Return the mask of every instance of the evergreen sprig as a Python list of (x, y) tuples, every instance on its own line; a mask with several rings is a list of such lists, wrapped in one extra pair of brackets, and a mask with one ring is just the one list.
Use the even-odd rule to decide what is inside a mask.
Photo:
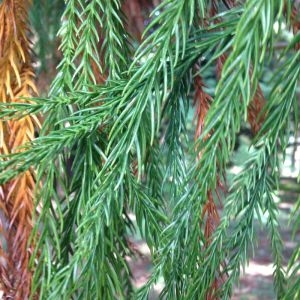
[[(146, 299), (156, 281), (163, 275), (165, 286), (159, 297), (166, 299), (205, 299), (211, 297), (230, 298), (233, 286), (239, 277), (241, 268), (247, 264), (255, 241), (254, 221), (266, 215), (274, 262), (274, 284), (279, 298), (298, 294), (297, 279), (287, 293), (286, 275), (282, 265), (282, 243), (279, 230), (277, 205), (274, 200), (274, 192), (278, 187), (279, 154), (286, 152), (290, 113), (297, 104), (295, 95), (300, 73), (299, 52), (294, 50), (299, 42), (299, 34), (295, 33), (285, 49), (279, 52), (283, 61), (270, 82), (272, 88), (265, 107), (258, 117), (261, 127), (249, 150), (249, 157), (225, 198), (225, 206), (220, 223), (209, 238), (204, 234), (205, 208), (208, 197), (218, 198), (220, 186), (226, 185), (225, 169), (235, 144), (236, 135), (249, 114), (249, 108), (259, 88), (258, 84), (265, 67), (273, 57), (273, 45), (279, 35), (274, 32), (274, 24), (282, 25), (292, 14), (284, 15), (292, 9), (282, 1), (249, 0), (235, 8), (234, 1), (223, 1), (224, 5), (202, 0), (164, 0), (152, 13), (152, 20), (144, 33), (144, 40), (135, 52), (132, 46), (130, 34), (124, 29), (126, 20), (122, 10), (123, 1), (114, 0), (70, 1), (66, 2), (60, 31), (62, 59), (48, 97), (33, 98), (30, 103), (1, 104), (0, 119), (7, 122), (23, 117), (44, 115), (44, 122), (38, 137), (17, 152), (1, 156), (1, 184), (32, 168), (37, 167), (36, 208), (35, 227), (32, 236), (37, 242), (31, 265), (35, 269), (31, 295), (38, 292), (41, 299)], [(211, 69), (213, 65), (222, 55), (227, 58), (203, 123), (205, 131), (192, 143), (187, 125), (193, 91), (193, 80)], [(131, 283), (131, 274), (127, 258), (133, 255), (127, 235), (137, 227), (151, 250), (154, 267), (148, 282), (135, 292)], [(298, 271), (296, 251), (288, 267), (292, 278)], [(219, 14), (208, 12), (211, 7), (221, 10)], [(135, 214), (137, 225), (134, 224), (128, 213)]]
[[(267, 107), (268, 115), (260, 131), (259, 138), (256, 144), (257, 150), (254, 151), (249, 161), (246, 162), (244, 169), (241, 173), (237, 175), (227, 201), (222, 221), (215, 233), (212, 244), (207, 248), (207, 257), (199, 271), (195, 285), (190, 291), (198, 290), (201, 291), (207, 290), (212, 282), (213, 276), (217, 269), (228, 256), (222, 249), (232, 249), (232, 254), (223, 271), (227, 279), (226, 283), (222, 286), (222, 298), (226, 299), (230, 296), (233, 283), (239, 276), (240, 266), (245, 265), (248, 259), (248, 249), (253, 239), (253, 222), (255, 213), (259, 216), (263, 212), (268, 212), (268, 224), (270, 231), (271, 242), (273, 251), (275, 272), (274, 270), (275, 285), (279, 298), (284, 294), (285, 280), (285, 272), (282, 265), (282, 243), (278, 229), (277, 210), (272, 193), (276, 186), (278, 175), (276, 171), (279, 167), (277, 158), (276, 157), (279, 151), (279, 146), (283, 152), (287, 144), (283, 138), (281, 146), (277, 144), (278, 136), (283, 136), (288, 124), (289, 116), (291, 110), (296, 100), (295, 96), (299, 75), (299, 52), (293, 55), (282, 66), (282, 72), (278, 78), (274, 78), (275, 83)], [(230, 220), (232, 218), (240, 220), (232, 232), (226, 233), (229, 230)], [(278, 126), (273, 126), (274, 119), (276, 119)], [(202, 291), (199, 297), (205, 297)], [(209, 281), (204, 280), (209, 277)]]
[[(57, 144), (50, 151), (39, 148), (38, 152), (43, 154), (35, 162), (40, 161), (38, 177), (44, 184), (41, 190), (37, 192), (38, 198), (43, 199), (42, 210), (37, 221), (43, 228), (40, 237), (38, 250), (32, 258), (39, 257), (33, 290), (39, 289), (41, 297), (52, 299), (59, 297), (63, 293), (67, 297), (75, 295), (86, 298), (91, 297), (99, 298), (101, 294), (106, 299), (113, 299), (116, 293), (122, 295), (130, 293), (129, 270), (124, 256), (130, 253), (125, 236), (125, 227), (132, 227), (126, 213), (115, 218), (115, 229), (109, 230), (102, 227), (85, 229), (91, 234), (80, 234), (85, 226), (78, 227), (84, 215), (85, 208), (91, 196), (92, 190), (97, 189), (93, 182), (101, 167), (101, 148), (106, 142), (105, 131), (100, 137), (93, 134), (86, 136), (81, 134), (83, 127), (75, 132), (69, 126), (73, 121), (63, 122), (61, 120), (69, 117), (72, 112), (86, 105), (81, 101), (70, 103), (64, 100), (66, 93), (75, 89), (89, 89), (90, 85), (103, 80), (106, 76), (104, 72), (105, 68), (100, 58), (102, 54), (112, 50), (104, 48), (100, 51), (100, 40), (99, 29), (106, 40), (108, 35), (113, 35), (117, 43), (114, 47), (115, 51), (122, 53), (123, 63), (128, 60), (129, 55), (126, 51), (125, 33), (120, 15), (120, 1), (92, 1), (86, 4), (78, 1), (68, 1), (65, 10), (61, 30), (63, 59), (58, 67), (59, 71), (54, 81), (50, 92), (54, 99), (61, 101), (58, 106), (53, 107), (55, 100), (49, 102), (41, 100), (43, 109), (45, 114), (45, 104), (51, 107), (44, 123), (44, 133), (52, 129), (55, 133), (52, 138), (46, 135), (39, 138), (41, 143), (34, 144), (32, 148)], [(85, 262), (86, 253), (92, 246), (91, 242), (86, 242), (86, 237), (96, 242), (99, 236), (110, 235), (113, 231), (117, 239), (113, 242), (107, 238), (103, 237), (104, 245), (94, 248), (94, 258), (103, 257), (103, 261), (100, 265), (92, 259)], [(96, 277), (99, 272), (96, 268), (106, 269), (106, 279), (100, 285)], [(75, 147), (84, 153), (83, 157), (66, 153), (66, 149), (72, 152)], [(107, 28), (105, 24), (116, 24), (116, 19), (120, 24), (115, 28)], [(59, 135), (69, 127), (69, 138), (65, 134)], [(104, 288), (108, 279), (111, 284), (111, 289)], [(51, 168), (46, 167), (49, 160), (53, 162)], [(99, 209), (98, 219), (102, 216), (103, 210)], [(62, 190), (62, 195), (57, 192), (57, 188)], [(58, 228), (53, 224), (60, 223)], [(85, 211), (89, 216), (91, 211)], [(120, 253), (117, 258), (114, 253)], [(70, 174), (74, 174), (71, 181)], [(30, 160), (28, 165), (34, 161)]]
[[(197, 148), (202, 151), (199, 163), (192, 167), (184, 183), (184, 187), (195, 179), (199, 182), (204, 182), (201, 186), (193, 183), (189, 189), (182, 188), (182, 193), (178, 198), (171, 221), (171, 225), (164, 230), (160, 250), (161, 261), (157, 264), (156, 268), (162, 270), (167, 281), (163, 293), (169, 299), (179, 298), (186, 299), (196, 298), (203, 299), (215, 276), (217, 269), (213, 270), (207, 277), (208, 281), (203, 280), (199, 284), (199, 278), (204, 278), (199, 275), (200, 269), (202, 274), (208, 273), (200, 267), (203, 263), (204, 258), (201, 248), (205, 242), (198, 225), (203, 205), (209, 190), (215, 187), (218, 176), (227, 162), (234, 144), (235, 134), (239, 130), (242, 116), (246, 114), (248, 105), (253, 96), (253, 92), (256, 88), (266, 49), (272, 38), (272, 27), (275, 19), (280, 17), (282, 9), (279, 4), (274, 6), (266, 1), (249, 1), (237, 25), (233, 43), (233, 49), (224, 66), (221, 79), (218, 84), (214, 101), (206, 119), (205, 130), (204, 134), (200, 137)], [(246, 249), (252, 236), (246, 236), (242, 249)], [(211, 265), (218, 269), (223, 260), (217, 262), (210, 261)], [(242, 257), (238, 255), (236, 261), (235, 271), (238, 268)], [(212, 131), (208, 142), (204, 137)], [(186, 252), (190, 253), (189, 258), (186, 262)], [(226, 294), (230, 294), (231, 286), (230, 284)], [(251, 225), (251, 218), (248, 223), (243, 225)], [(258, 43), (252, 43), (255, 37)], [(232, 276), (235, 279), (239, 273)], [(242, 256), (246, 259), (246, 255)], [(181, 274), (180, 278), (177, 274)]]

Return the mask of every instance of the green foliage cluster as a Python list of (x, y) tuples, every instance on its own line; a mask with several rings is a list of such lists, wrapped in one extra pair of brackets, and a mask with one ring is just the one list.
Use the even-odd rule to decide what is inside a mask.
[[(1, 106), (0, 116), (5, 119), (20, 118), (26, 114), (45, 115), (39, 137), (20, 152), (1, 158), (1, 184), (30, 168), (36, 168), (36, 182), (42, 183), (36, 187), (36, 224), (33, 238), (37, 239), (36, 250), (32, 257), (32, 265), (36, 268), (32, 293), (39, 291), (41, 299), (146, 299), (154, 283), (163, 275), (165, 286), (160, 296), (165, 299), (205, 299), (215, 279), (225, 279), (216, 292), (221, 299), (230, 299), (233, 286), (250, 256), (255, 234), (253, 227), (254, 217), (267, 216), (274, 263), (274, 284), (278, 298), (293, 299), (299, 297), (299, 247), (291, 259), (288, 273), (283, 269), (282, 254), (283, 245), (279, 232), (278, 209), (273, 196), (278, 184), (280, 164), (277, 153), (285, 153), (292, 112), (297, 113), (296, 89), (299, 85), (300, 65), (300, 51), (293, 48), (300, 42), (299, 32), (292, 34), (284, 49), (274, 49), (274, 43), (280, 38), (280, 30), (286, 26), (291, 27), (291, 1), (247, 0), (230, 9), (220, 4), (218, 15), (209, 17), (210, 0), (164, 0), (153, 12), (153, 19), (144, 32), (144, 40), (137, 50), (132, 49), (130, 34), (124, 30), (126, 21), (120, 0), (68, 0), (66, 4), (60, 29), (62, 58), (48, 97), (31, 99), (31, 104), (20, 103)], [(247, 118), (247, 109), (256, 92), (258, 83), (266, 66), (274, 58), (277, 65), (269, 84), (271, 88), (263, 113), (264, 122), (251, 147), (242, 172), (237, 175), (225, 201), (225, 208), (220, 222), (208, 246), (203, 232), (201, 215), (209, 191), (217, 189), (217, 180), (225, 181), (223, 174), (234, 147), (236, 135)], [(186, 124), (193, 91), (193, 78), (215, 63), (222, 54), (228, 55), (215, 91), (214, 99), (206, 117), (204, 133), (194, 142), (188, 137)], [(126, 258), (133, 255), (126, 234), (135, 229), (128, 212), (135, 214), (138, 228), (151, 250), (154, 266), (151, 276), (145, 286), (135, 292), (131, 287), (130, 272)], [(97, 84), (97, 73), (107, 77), (106, 83)], [(278, 26), (279, 32), (274, 32), (274, 23)]]

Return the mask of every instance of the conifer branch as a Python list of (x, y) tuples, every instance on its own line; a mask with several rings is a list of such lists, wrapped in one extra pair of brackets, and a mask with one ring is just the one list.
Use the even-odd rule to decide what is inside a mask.
[[(28, 99), (34, 90), (29, 60), (16, 43), (0, 43), (0, 54), (7, 44), (26, 57), (26, 63), (12, 64), (9, 55), (4, 56), (6, 61), (0, 67), (10, 68), (9, 79), (0, 73), (0, 97), (5, 101), (0, 106), (0, 168), (1, 197), (12, 181), (19, 191), (26, 182), (36, 199), (33, 232), (28, 245), (32, 245), (31, 266), (35, 268), (31, 288), (32, 299), (38, 294), (41, 299), (69, 298), (96, 299), (146, 299), (153, 285), (162, 275), (165, 285), (159, 297), (166, 299), (229, 299), (233, 287), (251, 254), (255, 238), (254, 219), (266, 215), (274, 263), (274, 282), (278, 298), (299, 293), (296, 285), (287, 283), (282, 265), (282, 241), (279, 233), (278, 210), (273, 195), (278, 186), (279, 152), (285, 154), (291, 112), (298, 104), (295, 99), (299, 75), (299, 52), (295, 51), (299, 42), (299, 34), (295, 31), (297, 21), (292, 13), (292, 6), (284, 2), (248, 0), (244, 3), (235, 1), (165, 0), (153, 10), (150, 24), (144, 32), (142, 43), (135, 53), (131, 44), (130, 26), (125, 26), (124, 6), (120, 0), (69, 1), (66, 5), (60, 32), (62, 59), (48, 97)], [(225, 197), (225, 170), (242, 123), (248, 119), (255, 136), (242, 171), (235, 178), (220, 219), (216, 199)], [(148, 243), (154, 264), (153, 271), (148, 281), (141, 289), (133, 290), (128, 258), (134, 255), (132, 246), (126, 236), (137, 229)], [(279, 53), (283, 62), (269, 83), (271, 92), (262, 93), (259, 83), (273, 50), (273, 42), (282, 35), (275, 30), (274, 24), (293, 26), (289, 36), (288, 47)], [(210, 71), (217, 62), (217, 89), (209, 95), (203, 90), (205, 73)], [(188, 128), (192, 94), (196, 103), (195, 143)], [(298, 269), (296, 251), (290, 262), (289, 275), (292, 281)], [(38, 138), (34, 139), (35, 122), (44, 114), (43, 125)], [(5, 266), (0, 265), (4, 285), (12, 289)], [(0, 204), (1, 209), (6, 215), (17, 209)], [(14, 93), (23, 100), (12, 101)], [(32, 185), (22, 179), (32, 177)], [(19, 1), (5, 0), (2, 5)], [(134, 213), (135, 222), (128, 216)], [(0, 41), (3, 34), (0, 23)], [(8, 137), (8, 128), (14, 136)], [(7, 239), (6, 231), (0, 232)], [(14, 198), (20, 202), (19, 194)], [(1, 248), (0, 255), (6, 256)]]
[[(230, 274), (226, 282), (221, 289), (223, 291), (222, 298), (227, 299), (231, 293), (232, 285), (239, 275), (240, 269), (240, 265), (245, 265), (248, 255), (249, 241), (253, 241), (253, 221), (254, 213), (259, 215), (261, 211), (267, 210), (269, 215), (269, 224), (274, 260), (275, 272), (274, 277), (278, 295), (283, 295), (285, 283), (284, 272), (281, 260), (282, 242), (278, 230), (278, 223), (272, 193), (277, 176), (274, 171), (278, 168), (276, 156), (278, 152), (276, 141), (278, 136), (282, 136), (288, 122), (290, 109), (294, 106), (296, 88), (300, 70), (299, 65), (299, 53), (295, 53), (283, 66), (283, 73), (277, 78), (267, 106), (269, 109), (266, 119), (261, 128), (259, 141), (255, 144), (260, 148), (254, 151), (251, 158), (245, 165), (243, 172), (237, 175), (225, 208), (223, 219), (214, 236), (213, 241), (207, 251), (208, 255), (203, 264), (204, 269), (199, 268), (199, 280), (195, 282), (195, 288), (200, 284), (199, 290), (206, 290), (210, 285), (212, 281), (206, 282), (202, 275), (210, 272), (207, 278), (211, 278), (216, 271), (215, 267), (210, 267), (220, 265), (225, 258), (223, 248), (230, 249), (232, 246), (233, 254), (228, 262), (224, 271)], [(230, 223), (230, 216), (235, 218), (239, 217), (240, 222), (230, 234), (226, 234)], [(270, 121), (275, 119), (281, 121), (277, 127), (272, 126)], [(285, 151), (286, 143), (282, 139), (281, 148)], [(279, 87), (279, 82), (283, 85)], [(270, 174), (269, 169), (273, 170)]]
[[(45, 120), (42, 135), (33, 146), (40, 155), (22, 165), (22, 169), (39, 162), (38, 177), (43, 178), (44, 186), (37, 194), (38, 199), (44, 200), (37, 205), (42, 205), (41, 217), (36, 221), (43, 226), (39, 241), (40, 254), (37, 252), (33, 255), (33, 259), (40, 255), (39, 262), (34, 281), (33, 290), (40, 289), (41, 295), (50, 299), (58, 297), (63, 293), (67, 298), (75, 294), (85, 298), (93, 297), (98, 298), (113, 299), (116, 293), (123, 299), (131, 292), (130, 272), (125, 258), (130, 252), (125, 235), (126, 229), (131, 223), (122, 204), (117, 210), (113, 209), (109, 212), (111, 206), (96, 201), (95, 194), (99, 183), (96, 178), (100, 171), (104, 154), (102, 149), (107, 143), (107, 130), (103, 129), (99, 136), (99, 121), (93, 128), (81, 127), (80, 121), (73, 127), (72, 112), (84, 107), (88, 102), (79, 101), (69, 103), (65, 100), (67, 92), (77, 89), (88, 90), (90, 86), (106, 77), (104, 63), (100, 58), (105, 50), (104, 58), (110, 50), (104, 43), (100, 46), (101, 34), (106, 41), (111, 34), (116, 44), (112, 45), (113, 41), (109, 40), (109, 47), (113, 47), (121, 57), (123, 65), (117, 60), (113, 63), (118, 66), (118, 73), (125, 67), (129, 54), (123, 50), (127, 47), (126, 34), (123, 28), (119, 1), (92, 1), (88, 3), (77, 3), (69, 0), (64, 16), (66, 27), (61, 33), (63, 37), (62, 48), (64, 57), (59, 67), (60, 71), (54, 81), (51, 93), (59, 96), (55, 98), (64, 102), (50, 102), (49, 114)], [(80, 151), (73, 157), (66, 154), (66, 148), (72, 153), (75, 148)], [(108, 279), (99, 281), (97, 277), (102, 271)], [(110, 224), (104, 221), (105, 215), (115, 221)], [(94, 259), (86, 261), (87, 253), (93, 253)], [(55, 136), (44, 135), (47, 130), (52, 130)], [(119, 193), (112, 192), (108, 197), (119, 197)], [(50, 159), (55, 167), (49, 169), (47, 165)], [(95, 217), (104, 222), (96, 226)], [(113, 241), (109, 238), (113, 233), (117, 240)], [(56, 223), (62, 224), (58, 229), (52, 225)], [(62, 189), (64, 197), (58, 193), (57, 189)], [(112, 284), (107, 289), (107, 280)], [(96, 210), (91, 218), (91, 211)], [(100, 264), (97, 260), (102, 257)], [(63, 104), (68, 104), (67, 109)], [(100, 108), (105, 111), (105, 106)]]

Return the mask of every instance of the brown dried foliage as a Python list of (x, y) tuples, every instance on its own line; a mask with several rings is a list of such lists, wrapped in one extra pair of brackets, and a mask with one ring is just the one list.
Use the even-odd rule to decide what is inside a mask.
[(263, 93), (259, 84), (258, 83), (256, 92), (253, 98), (248, 107), (248, 122), (254, 135), (256, 135), (259, 131), (262, 125), (264, 119), (264, 115), (262, 114), (263, 108), (266, 102)]
[[(200, 76), (196, 76), (194, 81), (195, 87), (194, 106), (196, 106), (195, 115), (196, 122), (195, 139), (199, 138), (203, 131), (205, 124), (205, 118), (207, 114), (211, 104), (212, 100), (211, 96), (206, 93), (203, 89), (204, 85)], [(215, 203), (212, 190), (209, 190), (207, 194), (207, 200), (203, 208), (201, 219), (201, 225), (204, 220), (204, 235), (206, 242), (205, 247), (208, 247), (211, 242), (212, 236), (216, 228), (220, 222), (220, 218), (217, 207), (216, 203)], [(208, 291), (206, 295), (206, 300), (218, 299), (215, 295), (219, 287), (225, 280), (222, 275), (215, 278), (215, 279), (211, 287)], [(221, 204), (219, 193), (218, 195), (218, 189), (224, 190), (221, 180), (218, 177), (217, 182), (218, 186), (215, 192)], [(204, 138), (204, 140), (208, 140), (211, 134), (207, 134)], [(201, 156), (201, 151), (198, 155), (199, 159)]]
[[(0, 187), (0, 289), (4, 292), (3, 299), (10, 299), (21, 300), (28, 299), (30, 293), (32, 274), (32, 270), (29, 269), (29, 263), (30, 255), (33, 249), (33, 243), (28, 244), (29, 239), (33, 225), (32, 222), (32, 214), (34, 209), (33, 198), (33, 192), (35, 185), (34, 171), (32, 170), (24, 173), (8, 183)], [(20, 97), (29, 97), (36, 93), (34, 81), (34, 74), (31, 65), (31, 57), (30, 43), (28, 37), (27, 19), (28, 9), (31, 3), (30, 0), (4, 0), (0, 5), (0, 101), (6, 103), (25, 101), (20, 99)], [(7, 122), (0, 121), (0, 154), (8, 154), (19, 151), (19, 147), (34, 139), (34, 131), (39, 121), (30, 117), (25, 117), (19, 120), (11, 120)]]
[[(194, 104), (195, 108), (196, 106), (195, 114), (195, 118), (197, 122), (196, 125), (195, 135), (195, 139), (200, 138), (198, 137), (202, 134), (204, 127), (204, 125), (205, 117), (210, 107), (212, 100), (211, 96), (209, 95), (203, 90), (204, 86), (202, 79), (199, 75), (195, 77), (194, 82), (195, 87)], [(205, 139), (209, 139), (208, 135)]]
[[(195, 87), (194, 104), (196, 107), (195, 113), (195, 117), (197, 120), (195, 134), (195, 139), (199, 138), (203, 131), (205, 124), (205, 118), (207, 114), (211, 104), (212, 100), (211, 96), (206, 93), (203, 89), (204, 85), (200, 76), (196, 76), (194, 81)], [(208, 191), (207, 200), (202, 212), (202, 220), (206, 219), (204, 233), (206, 240), (206, 247), (210, 244), (211, 237), (220, 220), (216, 204), (212, 195), (212, 191)], [(219, 188), (223, 189), (223, 187), (220, 179), (218, 177), (217, 183)], [(204, 137), (204, 141), (210, 138), (210, 134), (208, 134)], [(198, 155), (199, 159), (201, 156), (201, 151)], [(217, 193), (219, 200), (221, 199)]]
[[(196, 105), (196, 110), (195, 115), (197, 118), (197, 122), (195, 134), (195, 138), (198, 138), (203, 132), (205, 117), (209, 109), (212, 99), (209, 95), (204, 92), (203, 88), (204, 86), (200, 76), (195, 77), (195, 88), (196, 90), (194, 100), (194, 105)], [(220, 219), (216, 204), (213, 195), (213, 191), (209, 190), (207, 196), (207, 200), (203, 209), (201, 219), (205, 221), (204, 230), (204, 236), (206, 240), (206, 244), (205, 247), (208, 247), (211, 242), (212, 235), (220, 222)], [(259, 85), (252, 101), (251, 102), (248, 107), (248, 120), (252, 131), (255, 135), (261, 127), (264, 118), (261, 114), (265, 101), (262, 91)], [(225, 262), (220, 266), (219, 275), (215, 279), (206, 295), (206, 300), (215, 300), (220, 298), (216, 295), (219, 288), (226, 280), (226, 275), (223, 275), (221, 270), (225, 268)], [(223, 54), (217, 59), (216, 72), (217, 78), (220, 80), (223, 66), (227, 58), (227, 54)], [(218, 12), (218, 4), (216, 1), (212, 0), (210, 8), (210, 15), (215, 16)], [(219, 176), (217, 179), (217, 188), (215, 192), (221, 204), (218, 190), (226, 191)], [(224, 5), (228, 8), (234, 7), (235, 1), (227, 0), (229, 1), (223, 1)], [(210, 135), (208, 134), (203, 140), (209, 139)], [(200, 152), (198, 156), (202, 156)], [(215, 22), (219, 21), (217, 18)]]
[[(216, 204), (213, 197), (212, 191), (208, 191), (207, 200), (202, 212), (202, 220), (206, 220), (205, 222), (204, 235), (206, 239), (206, 243), (205, 247), (208, 247), (211, 242), (212, 235), (219, 223), (220, 219)], [(261, 127), (264, 120), (264, 115), (261, 113), (265, 104), (265, 100), (260, 85), (258, 84), (256, 92), (248, 107), (248, 120), (253, 134), (257, 134)], [(196, 86), (195, 101), (198, 99), (198, 104), (196, 108), (196, 115), (198, 116), (198, 120), (196, 128), (196, 137), (199, 137), (204, 128), (204, 118), (207, 113), (211, 99), (203, 90), (203, 84), (201, 80), (196, 78), (195, 82)], [(212, 285), (206, 295), (206, 300), (212, 300), (219, 299), (216, 293), (219, 288), (226, 279), (226, 275), (222, 275), (221, 269), (225, 268), (224, 262), (220, 267), (219, 277), (216, 277)], [(218, 81), (221, 77), (222, 69), (227, 58), (227, 54), (222, 54), (217, 60), (216, 69), (216, 73)], [(225, 189), (220, 178), (217, 178), (217, 189), (215, 191), (220, 201), (220, 197), (218, 193), (218, 189), (225, 192)], [(214, 15), (217, 13), (217, 4), (212, 0), (212, 5), (211, 14)], [(230, 8), (234, 6), (234, 1), (224, 1), (224, 4)], [(209, 139), (208, 135), (205, 139)]]

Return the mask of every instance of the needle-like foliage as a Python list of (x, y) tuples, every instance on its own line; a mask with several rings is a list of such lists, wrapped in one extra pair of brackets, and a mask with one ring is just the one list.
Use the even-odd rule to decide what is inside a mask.
[[(29, 297), (32, 278), (32, 271), (29, 265), (30, 257), (34, 249), (34, 242), (29, 240), (33, 227), (32, 216), (34, 209), (33, 196), (35, 185), (35, 171), (31, 168), (0, 186), (0, 204), (1, 218), (0, 233), (1, 237), (0, 250), (0, 288), (5, 299), (25, 299)], [(10, 104), (24, 101), (19, 97), (27, 97), (36, 94), (33, 69), (31, 65), (31, 54), (30, 43), (28, 39), (28, 22), (27, 18), (30, 1), (23, 1), (5, 0), (0, 5), (0, 102)], [(20, 119), (4, 122), (0, 119), (0, 155), (6, 155), (19, 152), (19, 147), (33, 140), (35, 128), (39, 123), (36, 117), (26, 116)]]
[[(147, 299), (154, 284), (163, 276), (164, 287), (159, 296), (163, 299), (230, 299), (233, 288), (255, 247), (254, 219), (266, 218), (274, 264), (274, 287), (278, 298), (299, 295), (296, 278), (299, 268), (297, 264), (298, 251), (292, 258), (286, 275), (282, 254), (283, 245), (279, 231), (278, 208), (274, 196), (278, 186), (280, 163), (279, 154), (285, 154), (293, 112), (297, 113), (297, 93), (300, 72), (299, 35), (295, 2), (286, 1), (249, 0), (245, 1), (166, 0), (157, 5), (148, 19), (151, 23), (145, 28), (141, 44), (135, 49), (142, 22), (133, 31), (127, 17), (141, 16), (142, 1), (133, 1), (136, 5), (116, 0), (68, 0), (65, 5), (60, 32), (62, 57), (47, 98), (34, 98), (28, 103), (1, 104), (1, 125), (43, 115), (43, 125), (37, 138), (15, 153), (4, 152), (1, 158), (0, 183), (4, 185), (36, 168), (36, 181), (42, 183), (35, 188), (36, 209), (32, 239), (37, 244), (30, 260), (34, 271), (32, 294), (45, 299)], [(138, 290), (133, 289), (128, 259), (134, 255), (128, 235), (138, 229), (150, 248), (154, 266), (148, 281)], [(254, 137), (241, 173), (235, 176), (231, 187), (227, 188), (226, 169), (236, 142), (236, 137), (242, 125), (248, 121)], [(274, 61), (268, 94), (264, 91), (260, 82), (267, 67), (273, 66)], [(208, 71), (218, 81), (214, 92), (207, 92), (205, 80)], [(279, 49), (274, 46), (282, 37), (282, 27), (288, 32), (284, 47)], [(194, 108), (194, 123), (190, 119), (190, 111)], [(128, 7), (135, 7), (137, 13), (129, 13)], [(223, 212), (219, 206), (221, 200), (225, 203)], [(287, 284), (287, 275), (294, 283)], [(195, 125), (195, 131), (189, 128), (191, 123)]]

